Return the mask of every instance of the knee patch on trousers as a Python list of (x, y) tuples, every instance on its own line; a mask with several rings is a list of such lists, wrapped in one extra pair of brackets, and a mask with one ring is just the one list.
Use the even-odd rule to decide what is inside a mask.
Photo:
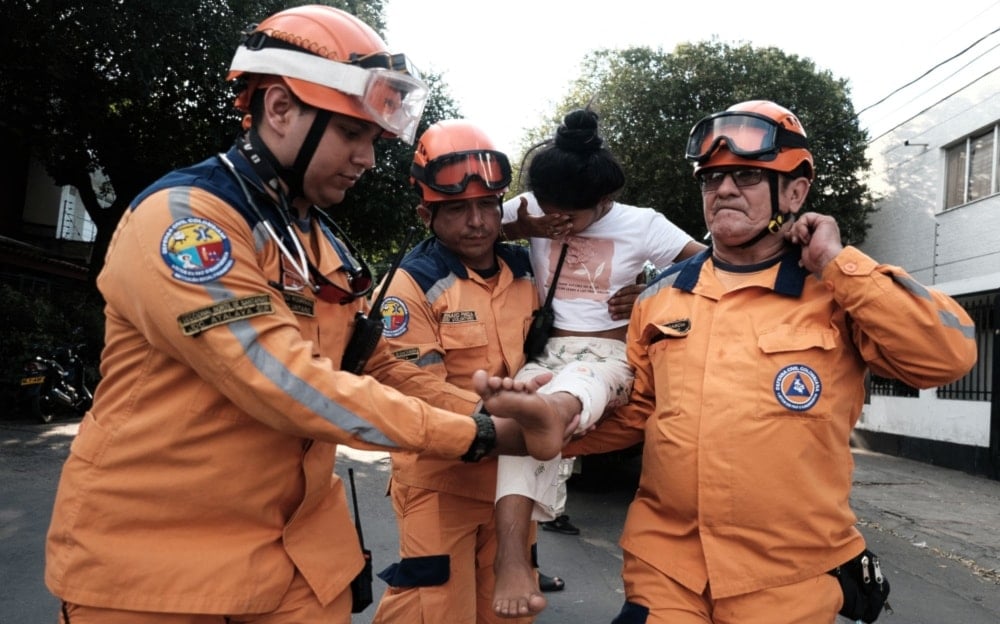
[(619, 614), (613, 619), (611, 624), (643, 624), (647, 621), (649, 612), (648, 607), (626, 601), (623, 606)]
[(450, 555), (433, 555), (427, 556), (404, 558), (378, 573), (378, 577), (392, 587), (400, 588), (411, 587), (426, 587), (442, 585), (449, 581), (450, 575)]

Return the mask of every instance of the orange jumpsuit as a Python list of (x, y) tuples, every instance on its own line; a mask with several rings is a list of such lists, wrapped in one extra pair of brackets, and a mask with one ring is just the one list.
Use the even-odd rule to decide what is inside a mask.
[[(366, 377), (337, 370), (355, 313), (365, 305), (363, 298), (345, 305), (321, 301), (308, 289), (294, 291), (294, 278), (228, 169), (214, 158), (168, 175), (136, 200), (118, 225), (98, 284), (106, 301), (106, 343), (94, 406), (84, 419), (62, 472), (47, 540), (45, 581), (52, 592), (67, 602), (97, 607), (176, 613), (235, 614), (269, 612), (277, 606), (297, 569), (324, 605), (343, 594), (363, 563), (341, 480), (333, 474), (336, 444), (383, 450), (413, 449), (455, 458), (467, 451), (476, 431), (468, 415), (474, 410), (479, 398), (392, 356), (383, 342), (369, 361)], [(331, 281), (350, 289), (342, 268), (343, 246), (313, 220), (296, 231), (310, 259)], [(249, 181), (257, 179), (238, 153), (227, 154)], [(254, 189), (261, 212), (275, 210), (264, 194)], [(435, 408), (409, 395), (434, 397)]]
[(596, 430), (570, 447), (570, 453), (603, 452), (645, 440), (640, 484), (620, 540), (623, 551), (698, 595), (708, 589), (715, 600), (815, 578), (858, 554), (865, 545), (849, 503), (853, 464), (848, 437), (862, 409), (866, 369), (923, 388), (949, 383), (967, 372), (977, 359), (973, 323), (957, 302), (916, 282), (900, 268), (879, 264), (850, 246), (828, 264), (820, 281), (798, 266), (798, 249), (771, 266), (728, 268), (756, 273), (730, 291), (721, 282), (709, 250), (668, 270), (640, 296), (632, 314), (628, 336), (628, 358), (637, 373), (631, 400)]
[[(401, 561), (381, 575), (389, 584), (373, 621), (378, 624), (421, 622), (477, 623), (501, 621), (492, 611), (493, 567), (495, 548), (494, 500), (497, 470), (496, 457), (471, 465), (455, 460), (393, 452), (390, 488), (399, 526)], [(386, 324), (385, 337), (396, 357), (416, 362), (419, 367), (461, 388), (471, 388), (472, 373), (482, 367), (494, 375), (510, 375), (524, 364), (523, 343), (538, 297), (525, 248), (503, 244), (496, 246), (499, 273), (487, 279), (466, 268), (458, 257), (433, 237), (424, 241), (408, 254), (390, 285), (382, 310)]]

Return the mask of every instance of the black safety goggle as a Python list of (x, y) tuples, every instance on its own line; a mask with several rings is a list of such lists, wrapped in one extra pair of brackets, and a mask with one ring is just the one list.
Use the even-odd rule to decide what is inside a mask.
[(424, 166), (414, 164), (411, 168), (412, 177), (429, 188), (444, 194), (457, 194), (463, 192), (472, 180), (477, 180), (491, 191), (502, 191), (511, 184), (511, 166), (505, 153), (493, 150), (469, 150), (452, 153), (432, 160)]
[(403, 53), (391, 54), (387, 52), (378, 52), (363, 56), (354, 53), (351, 54), (348, 62), (365, 69), (384, 69), (407, 74), (418, 79), (422, 79), (421, 73)]
[(798, 133), (789, 131), (773, 120), (765, 116), (750, 112), (724, 111), (706, 117), (697, 123), (691, 131), (687, 144), (685, 158), (703, 165), (720, 146), (724, 141), (728, 151), (736, 156), (753, 160), (769, 161), (775, 158), (782, 147), (793, 147), (808, 148), (807, 139)]

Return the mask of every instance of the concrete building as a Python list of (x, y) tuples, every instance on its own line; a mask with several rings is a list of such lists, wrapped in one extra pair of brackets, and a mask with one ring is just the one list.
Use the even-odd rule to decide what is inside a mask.
[(931, 285), (957, 298), (976, 321), (980, 360), (970, 374), (949, 386), (920, 391), (890, 380), (872, 378), (870, 398), (856, 432), (859, 442), (877, 450), (1000, 478), (1000, 411), (994, 391), (998, 370), (994, 336), (1000, 328), (1000, 199), (1000, 67), (994, 67), (972, 77), (871, 141), (868, 153), (875, 176), (869, 181), (879, 200), (863, 250), (881, 262), (901, 266), (924, 284)]

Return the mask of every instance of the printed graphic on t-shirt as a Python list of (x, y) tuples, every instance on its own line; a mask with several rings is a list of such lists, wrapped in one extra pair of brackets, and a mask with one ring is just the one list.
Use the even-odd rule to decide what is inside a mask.
[[(603, 301), (610, 296), (612, 259), (614, 255), (614, 242), (610, 240), (575, 237), (568, 237), (569, 248), (557, 284), (555, 299), (586, 299)], [(560, 245), (554, 244), (550, 247), (549, 260), (549, 286), (557, 265), (561, 249)]]

